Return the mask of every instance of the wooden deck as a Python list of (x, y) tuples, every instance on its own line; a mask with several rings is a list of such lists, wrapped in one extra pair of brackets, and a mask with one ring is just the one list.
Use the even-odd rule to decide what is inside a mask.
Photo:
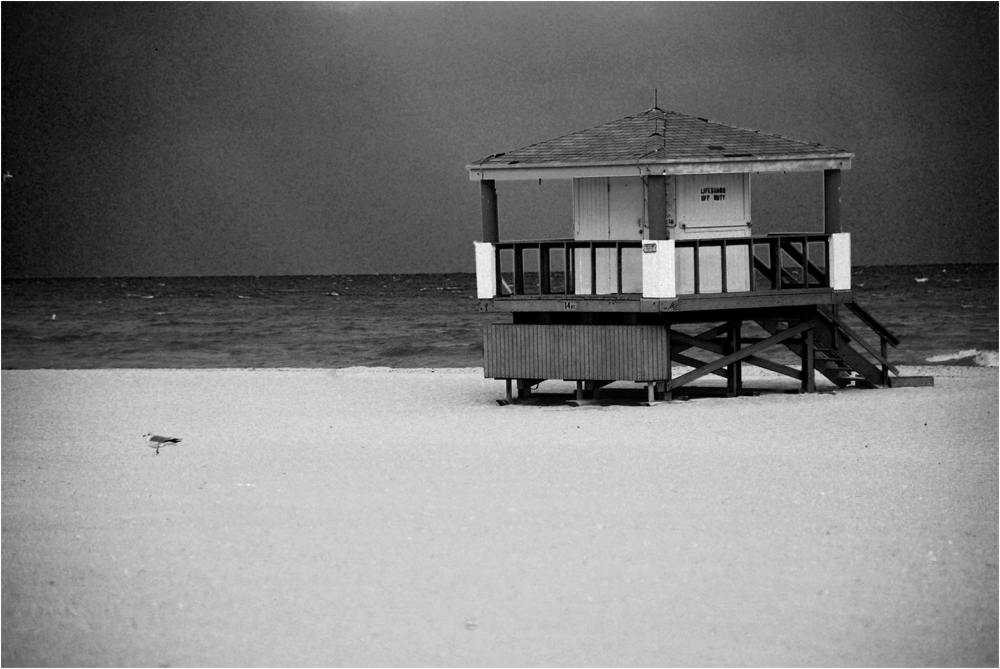
[(728, 309), (750, 309), (815, 305), (832, 305), (853, 302), (852, 291), (837, 291), (827, 288), (811, 288), (807, 289), (761, 290), (753, 292), (682, 295), (669, 299), (649, 299), (636, 294), (600, 295), (513, 295), (502, 298), (480, 299), (480, 311), (500, 313), (538, 312), (567, 313), (608, 312), (637, 313), (671, 313)]

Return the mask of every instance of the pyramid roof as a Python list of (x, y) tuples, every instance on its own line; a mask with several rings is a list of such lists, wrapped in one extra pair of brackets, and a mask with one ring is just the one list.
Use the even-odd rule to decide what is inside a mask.
[(492, 155), (467, 165), (473, 180), (492, 179), (569, 178), (579, 176), (630, 176), (650, 174), (686, 174), (773, 171), (810, 171), (828, 169), (849, 169), (853, 154), (844, 150), (715, 122), (654, 107), (647, 111), (560, 137), (502, 153)]

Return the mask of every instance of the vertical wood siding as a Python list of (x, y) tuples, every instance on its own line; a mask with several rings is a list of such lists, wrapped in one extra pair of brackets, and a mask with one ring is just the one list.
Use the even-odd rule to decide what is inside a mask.
[(491, 324), (484, 329), (484, 373), (486, 377), (499, 378), (645, 381), (670, 379), (669, 330), (666, 326)]
[(605, 240), (610, 238), (609, 217), (609, 192), (608, 179), (604, 177), (573, 179), (574, 223), (576, 239), (588, 240), (592, 239)]
[[(643, 183), (639, 177), (594, 178), (573, 178), (574, 228), (576, 240), (639, 240), (643, 238), (645, 207)], [(617, 258), (612, 250), (598, 248), (595, 252), (596, 294), (609, 294), (617, 292)], [(576, 257), (575, 270), (577, 274), (576, 294), (591, 294), (591, 261), (589, 251), (579, 251)], [(641, 292), (641, 271), (637, 263), (633, 262), (623, 269), (623, 291), (628, 292)]]

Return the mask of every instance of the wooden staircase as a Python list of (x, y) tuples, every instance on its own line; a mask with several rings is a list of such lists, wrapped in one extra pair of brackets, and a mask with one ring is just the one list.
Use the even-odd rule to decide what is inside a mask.
[[(849, 302), (842, 305), (825, 306), (817, 305), (798, 322), (812, 321), (813, 368), (839, 387), (876, 388), (933, 385), (933, 377), (900, 377), (898, 368), (888, 361), (888, 347), (898, 347), (899, 340), (860, 305), (855, 302)], [(879, 343), (877, 348), (873, 346), (845, 321), (838, 307), (846, 307), (877, 336)], [(805, 358), (803, 347), (807, 345), (800, 339), (791, 339), (783, 344), (800, 358)], [(772, 334), (780, 331), (776, 322), (758, 321), (759, 325)], [(788, 321), (790, 328), (796, 321)]]

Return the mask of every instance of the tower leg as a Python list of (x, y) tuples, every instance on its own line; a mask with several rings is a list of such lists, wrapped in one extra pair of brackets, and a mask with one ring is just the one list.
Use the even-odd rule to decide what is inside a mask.
[(815, 393), (815, 371), (814, 367), (815, 359), (815, 355), (814, 336), (813, 329), (810, 328), (803, 333), (803, 343), (801, 357), (801, 388), (802, 392)]
[(517, 382), (518, 399), (525, 399), (529, 397), (531, 391), (530, 382), (526, 379), (518, 379)]
[[(736, 361), (729, 365), (727, 372), (727, 395), (730, 397), (738, 396), (742, 390), (742, 361)], [(729, 337), (728, 348), (730, 353), (737, 353), (741, 348), (741, 334), (742, 322), (739, 320), (729, 322)]]

